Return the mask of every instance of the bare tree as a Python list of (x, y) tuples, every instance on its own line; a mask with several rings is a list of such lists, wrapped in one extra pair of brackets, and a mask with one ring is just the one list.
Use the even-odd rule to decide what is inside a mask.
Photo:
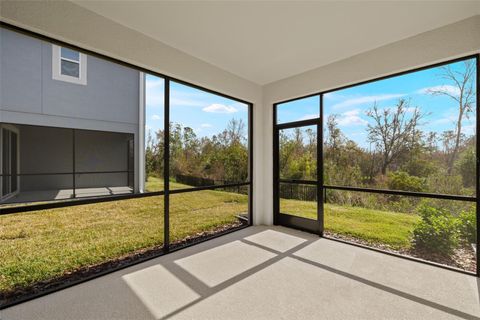
[(438, 137), (438, 136), (437, 132), (432, 131), (430, 132), (429, 132), (426, 138), (426, 142), (428, 150), (431, 153), (437, 151), (438, 147), (437, 143)]
[(389, 165), (411, 147), (415, 142), (414, 137), (418, 136), (417, 126), (419, 125), (419, 122), (424, 116), (417, 107), (410, 109), (408, 101), (404, 99), (400, 99), (395, 107), (391, 108), (379, 109), (377, 103), (374, 103), (373, 107), (365, 113), (373, 120), (373, 124), (368, 124), (368, 141), (374, 144), (379, 152), (382, 156), (381, 173), (385, 175)]
[(448, 81), (452, 85), (446, 85), (427, 90), (428, 93), (438, 96), (440, 95), (449, 97), (458, 104), (458, 116), (456, 120), (455, 135), (455, 140), (452, 152), (448, 160), (447, 168), (449, 175), (453, 168), (453, 166), (458, 154), (462, 136), (462, 122), (464, 118), (469, 118), (469, 114), (473, 111), (473, 107), (475, 102), (475, 96), (476, 94), (474, 86), (475, 66), (473, 60), (467, 60), (463, 62), (464, 64), (464, 70), (460, 71), (455, 70), (449, 65), (442, 67), (442, 72), (440, 77)]
[(241, 143), (244, 139), (245, 141), (245, 124), (242, 119), (238, 119), (232, 118), (229, 122), (226, 129), (230, 144), (239, 143)]

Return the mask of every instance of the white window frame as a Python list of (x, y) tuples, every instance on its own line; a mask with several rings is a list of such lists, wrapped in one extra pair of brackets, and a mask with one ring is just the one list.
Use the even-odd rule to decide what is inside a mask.
[[(71, 60), (66, 58), (62, 58), (61, 53), (61, 48), (63, 47), (53, 44), (52, 45), (52, 79), (71, 83), (83, 85), (87, 85), (87, 56), (79, 51), (79, 61)], [(61, 73), (61, 61), (63, 60), (72, 62), (79, 63), (79, 77), (68, 76)]]
[(146, 74), (142, 72), (139, 72), (139, 87), (140, 91), (139, 100), (139, 117), (138, 156), (138, 160), (133, 164), (138, 163), (138, 175), (134, 175), (137, 180), (135, 182), (136, 185), (138, 180), (138, 189), (140, 193), (146, 192), (146, 176), (145, 153), (146, 144), (145, 139), (145, 128), (146, 120), (145, 122), (146, 106), (146, 90), (145, 86), (146, 80)]

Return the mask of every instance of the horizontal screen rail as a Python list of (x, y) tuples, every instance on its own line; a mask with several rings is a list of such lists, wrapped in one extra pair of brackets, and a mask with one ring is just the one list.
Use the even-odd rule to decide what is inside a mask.
[(198, 191), (207, 190), (212, 190), (222, 188), (229, 188), (245, 186), (248, 186), (252, 183), (248, 182), (242, 182), (244, 183), (225, 184), (221, 185), (217, 185), (205, 186), (188, 188), (180, 189), (172, 189), (168, 192), (171, 194), (176, 194), (181, 193)]
[(62, 172), (42, 173), (28, 173), (8, 174), (0, 174), (0, 176), (10, 177), (11, 176), (36, 176), (57, 175), (63, 175), (84, 174), (111, 174), (130, 173), (134, 173), (134, 171), (122, 170), (118, 170), (120, 171), (96, 171), (76, 172)]
[(44, 210), (65, 207), (89, 204), (107, 202), (123, 200), (156, 196), (160, 196), (164, 195), (164, 191), (154, 191), (156, 192), (136, 193), (130, 193), (118, 195), (110, 195), (106, 196), (104, 195), (95, 197), (67, 199), (53, 202), (14, 206), (2, 208), (0, 206), (0, 215), (9, 214), (32, 211), (40, 210)]
[(311, 180), (292, 179), (279, 179), (280, 184), (281, 183), (298, 184), (313, 185), (317, 185), (318, 183), (317, 181)]
[(314, 119), (303, 120), (278, 124), (275, 125), (275, 128), (279, 130), (285, 129), (289, 129), (299, 127), (311, 126), (320, 124), (321, 119), (319, 118), (312, 118)]
[(393, 190), (366, 188), (355, 187), (339, 186), (324, 185), (323, 188), (325, 189), (349, 191), (359, 192), (376, 193), (381, 194), (398, 195), (407, 196), (428, 198), (450, 200), (474, 202), (476, 202), (478, 197), (470, 196), (454, 195), (440, 194), (420, 192)]
[[(40, 210), (44, 210), (64, 207), (98, 203), (141, 198), (164, 195), (164, 191), (154, 191), (156, 192), (136, 193), (132, 193), (116, 195), (100, 196), (84, 198), (75, 198), (62, 200), (53, 202), (32, 204), (28, 205), (23, 205), (0, 208), (0, 215), (17, 213)], [(252, 182), (246, 182), (242, 183), (228, 184), (179, 189), (170, 190), (169, 194), (175, 194), (192, 192), (206, 190), (211, 190), (223, 188), (229, 188), (245, 186), (250, 186)]]

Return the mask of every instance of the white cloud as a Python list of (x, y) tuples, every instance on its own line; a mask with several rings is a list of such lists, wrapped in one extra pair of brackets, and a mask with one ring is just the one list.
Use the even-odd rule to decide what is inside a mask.
[[(173, 107), (179, 106), (182, 107), (201, 107), (206, 105), (201, 96), (177, 90), (172, 90), (170, 97), (170, 105)], [(147, 107), (163, 107), (164, 103), (164, 96), (163, 87), (158, 85), (157, 81), (153, 81), (155, 83), (150, 83), (151, 81), (147, 81), (146, 86), (146, 103)]]
[(203, 123), (199, 126), (202, 128), (208, 128), (212, 127), (212, 125), (208, 123)]
[[(387, 107), (383, 108), (383, 110), (391, 112), (395, 112), (397, 110), (397, 106), (390, 106), (392, 107)], [(406, 113), (413, 113), (416, 109), (416, 107), (408, 107), (404, 108), (404, 110)]]
[(466, 135), (468, 136), (472, 135), (476, 135), (475, 134), (476, 127), (475, 124), (466, 124), (468, 125), (464, 125), (461, 132)]
[(161, 120), (161, 117), (159, 115), (153, 114), (155, 115), (152, 115), (151, 119), (154, 120)]
[(360, 117), (360, 110), (358, 109), (353, 109), (355, 110), (348, 111), (341, 114), (337, 121), (340, 126), (349, 126), (362, 125), (366, 125), (368, 122)]
[(173, 106), (202, 107), (208, 104), (209, 96), (205, 93), (201, 91), (197, 90), (187, 90), (187, 91), (180, 89), (172, 89), (170, 96), (170, 104)]
[(323, 97), (324, 100), (329, 100), (331, 101), (338, 100), (344, 96), (339, 95), (337, 92), (330, 92), (323, 95)]
[(236, 107), (220, 104), (215, 103), (203, 108), (202, 110), (206, 112), (215, 113), (233, 113), (238, 112), (238, 109), (234, 108)]
[(198, 107), (203, 106), (206, 104), (198, 100), (185, 98), (177, 97), (173, 95), (172, 94), (170, 101), (170, 105), (173, 106), (185, 106)]
[(459, 96), (460, 92), (459, 88), (451, 85), (438, 85), (440, 86), (435, 86), (423, 88), (417, 91), (416, 92), (416, 93), (423, 94), (431, 94), (434, 92), (442, 91), (451, 95), (455, 96)]
[(147, 78), (145, 84), (147, 90), (150, 89), (154, 89), (161, 88), (163, 91), (164, 84), (164, 80), (160, 78), (156, 78), (152, 79), (148, 77)]
[(454, 108), (448, 108), (450, 109), (444, 111), (439, 118), (435, 119), (430, 124), (437, 125), (454, 124), (456, 121), (458, 116), (458, 112), (459, 111)]
[(453, 124), (455, 121), (454, 117), (446, 117), (444, 118), (440, 118), (433, 121), (432, 124)]
[(318, 112), (317, 114), (308, 114), (303, 116), (296, 121), (298, 121), (307, 120), (316, 118), (320, 117), (319, 116)]
[(145, 101), (147, 107), (162, 107), (164, 104), (164, 97), (163, 92), (156, 92), (152, 91), (147, 93)]
[(394, 99), (400, 98), (406, 95), (404, 94), (379, 94), (381, 95), (364, 96), (348, 99), (336, 104), (332, 106), (332, 108), (337, 110), (362, 104)]

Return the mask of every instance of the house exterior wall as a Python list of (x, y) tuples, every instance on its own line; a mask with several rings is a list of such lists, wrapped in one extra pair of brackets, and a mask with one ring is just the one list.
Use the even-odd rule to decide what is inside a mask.
[[(71, 122), (63, 122), (59, 118), (90, 120), (95, 121), (95, 127), (102, 130), (100, 122), (112, 122), (117, 124), (118, 131), (134, 133), (134, 128), (138, 123), (139, 80), (139, 71), (91, 56), (87, 56), (87, 85), (76, 84), (52, 79), (52, 47), (50, 43), (5, 29), (0, 29), (1, 93), (0, 110), (5, 111), (35, 114), (37, 119), (47, 115), (42, 124), (62, 127), (71, 127)], [(3, 113), (1, 120), (9, 123), (10, 113)], [(79, 122), (78, 128), (91, 129), (93, 128), (84, 126)], [(31, 122), (31, 117), (25, 116), (24, 122)], [(22, 118), (18, 114), (16, 119)]]
[[(71, 163), (71, 131), (59, 128), (70, 128), (132, 134), (137, 146), (139, 130), (140, 71), (87, 55), (87, 84), (81, 85), (52, 79), (52, 44), (32, 37), (9, 30), (0, 28), (0, 122), (51, 127), (40, 129), (22, 125), (20, 145), (21, 173), (42, 172), (72, 172)], [(94, 133), (85, 131), (77, 131), (77, 147), (81, 156), (77, 165), (77, 171), (118, 171), (127, 169), (127, 142), (123, 141), (127, 135), (114, 135)], [(58, 188), (71, 188), (73, 181), (70, 175), (22, 177), (21, 191)], [(102, 175), (78, 175), (77, 180), (77, 187), (87, 186), (127, 186), (127, 174), (104, 174)], [(138, 147), (134, 157), (138, 158)], [(138, 190), (138, 181), (134, 185)]]

